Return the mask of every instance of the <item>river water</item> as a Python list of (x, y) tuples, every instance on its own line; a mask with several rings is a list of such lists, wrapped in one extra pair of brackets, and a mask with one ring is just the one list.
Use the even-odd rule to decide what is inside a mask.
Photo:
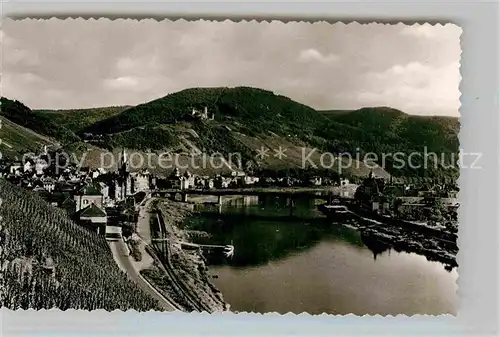
[[(283, 198), (244, 197), (222, 206), (219, 214), (215, 211), (202, 215), (194, 216), (188, 220), (192, 228), (206, 231), (212, 235), (209, 239), (199, 239), (198, 242), (217, 244), (233, 244), (236, 252), (232, 258), (226, 259), (219, 253), (209, 257), (209, 270), (215, 277), (213, 281), (231, 307), (232, 312), (261, 312), (296, 313), (307, 312), (313, 314), (399, 314), (456, 314), (457, 309), (456, 282), (458, 275), (456, 269), (448, 271), (438, 262), (430, 262), (423, 256), (394, 251), (378, 244), (370, 238), (361, 236), (358, 231), (338, 224), (328, 223), (316, 209), (314, 200), (297, 200), (292, 214), (302, 219), (287, 222), (265, 217), (283, 215), (290, 215), (289, 201)], [(202, 208), (200, 212), (207, 212), (208, 208)]]

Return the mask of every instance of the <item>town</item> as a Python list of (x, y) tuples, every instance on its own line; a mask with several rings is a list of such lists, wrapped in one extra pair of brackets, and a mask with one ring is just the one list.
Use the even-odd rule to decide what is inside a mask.
[(193, 175), (187, 170), (181, 172), (177, 167), (163, 177), (152, 174), (146, 169), (131, 173), (125, 148), (121, 152), (117, 170), (108, 172), (101, 168), (78, 167), (73, 163), (50, 161), (50, 158), (55, 158), (55, 150), (49, 150), (45, 146), (35, 154), (25, 154), (22, 161), (0, 161), (0, 176), (14, 184), (35, 192), (50, 204), (66, 211), (74, 221), (89, 229), (104, 235), (109, 239), (132, 235), (137, 218), (137, 204), (153, 191), (164, 189), (183, 191), (196, 190), (213, 190), (234, 189), (247, 187), (264, 188), (313, 188), (334, 191), (336, 195), (355, 200), (359, 206), (358, 210), (414, 221), (426, 221), (431, 225), (446, 226), (452, 233), (457, 231), (458, 188), (456, 183), (444, 182), (438, 183), (428, 179), (409, 183), (391, 176), (387, 179), (375, 177), (371, 171), (369, 176), (361, 180), (355, 176), (350, 178), (360, 184), (351, 183), (349, 178), (339, 176), (335, 179), (316, 176), (300, 177), (276, 177), (267, 172), (252, 175), (241, 171), (235, 171), (227, 175), (203, 176)]

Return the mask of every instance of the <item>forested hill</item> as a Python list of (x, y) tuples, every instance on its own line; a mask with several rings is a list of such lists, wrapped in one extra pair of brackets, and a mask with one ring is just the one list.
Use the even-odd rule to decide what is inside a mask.
[(2, 260), (4, 296), (0, 304), (12, 310), (21, 309), (47, 309), (51, 308), (93, 310), (97, 309), (120, 310), (134, 309), (140, 311), (159, 310), (158, 303), (140, 290), (136, 284), (129, 280), (116, 264), (104, 237), (89, 231), (71, 221), (63, 210), (51, 206), (33, 193), (11, 184), (0, 178), (0, 219), (2, 226)]
[[(260, 89), (245, 87), (234, 88), (199, 88), (187, 89), (129, 109), (89, 126), (87, 132), (111, 135), (108, 139), (109, 143), (124, 146), (136, 147), (142, 143), (148, 148), (166, 148), (175, 146), (176, 132), (177, 128), (172, 126), (181, 124), (194, 130), (201, 139), (191, 139), (197, 146), (224, 153), (250, 148), (245, 158), (250, 160), (256, 148), (257, 139), (263, 140), (271, 134), (277, 136), (284, 142), (291, 142), (299, 146), (307, 146), (334, 153), (342, 153), (347, 152), (351, 154), (373, 152), (380, 156), (384, 153), (398, 153), (423, 152), (425, 147), (430, 152), (443, 153), (446, 162), (452, 162), (450, 154), (458, 152), (458, 139), (459, 123), (458, 118), (446, 117), (423, 117), (409, 115), (401, 111), (385, 107), (364, 108), (356, 110), (341, 110), (319, 111), (272, 92)], [(434, 170), (394, 169), (390, 157), (386, 162), (386, 169), (396, 175), (435, 175), (439, 172)], [(190, 115), (193, 108), (203, 110), (206, 106), (210, 117), (214, 113), (215, 120), (202, 123), (193, 120)], [(444, 174), (457, 175), (459, 170), (455, 168)], [(241, 135), (249, 136), (242, 142)], [(165, 135), (165, 142), (160, 135)]]
[[(448, 164), (458, 159), (459, 143), (458, 134), (460, 130), (460, 123), (458, 118), (441, 116), (423, 116), (409, 115), (401, 111), (386, 107), (373, 107), (344, 112), (321, 112), (330, 119), (330, 123), (317, 134), (332, 140), (331, 146), (341, 151), (353, 153), (358, 148), (365, 152), (373, 152), (379, 154), (395, 154), (399, 152), (408, 155), (412, 153), (421, 153), (425, 151), (435, 153)], [(425, 176), (437, 173), (431, 169), (412, 170), (403, 168), (399, 173), (401, 174)], [(386, 168), (391, 171), (392, 163), (390, 157), (386, 163)], [(456, 166), (455, 169), (450, 170), (456, 178), (460, 170)]]
[[(241, 154), (243, 161), (264, 168), (296, 168), (301, 166), (301, 154), (304, 148), (317, 149), (318, 158), (325, 151), (334, 154), (349, 153), (353, 156), (374, 153), (380, 158), (385, 154), (427, 152), (443, 153), (445, 162), (449, 163), (457, 160), (459, 122), (457, 118), (445, 117), (422, 117), (410, 115), (398, 110), (385, 107), (374, 107), (355, 110), (341, 110), (319, 111), (281, 95), (265, 90), (247, 87), (232, 88), (217, 87), (186, 89), (137, 106), (52, 112), (38, 111), (27, 113), (29, 109), (16, 102), (16, 107), (6, 117), (24, 126), (32, 128), (41, 134), (53, 136), (64, 144), (81, 140), (86, 133), (96, 136), (92, 144), (103, 149), (114, 150), (122, 147), (142, 151), (168, 151), (181, 154), (202, 153)], [(383, 163), (387, 171), (396, 176), (430, 176), (451, 175), (455, 177), (459, 174), (458, 166), (447, 170), (396, 168), (390, 158)], [(280, 147), (288, 149), (286, 160), (276, 161), (272, 156), (260, 161), (255, 160), (257, 150), (267, 146), (271, 151)], [(203, 111), (206, 107), (209, 119), (203, 120), (192, 117), (192, 110)], [(348, 172), (355, 175), (366, 175), (366, 169)]]
[(195, 88), (183, 90), (135, 107), (128, 109), (122, 113), (103, 120), (89, 127), (84, 131), (96, 133), (112, 133), (129, 130), (133, 128), (147, 125), (152, 126), (160, 124), (171, 124), (183, 121), (191, 121), (191, 115), (192, 109), (203, 110), (206, 106), (210, 115), (215, 114), (216, 121), (236, 121), (244, 124), (248, 129), (258, 132), (262, 131), (287, 132), (295, 130), (302, 133), (310, 132), (328, 120), (315, 110), (305, 105), (296, 102), (284, 96), (277, 95), (270, 91), (247, 87), (226, 88), (222, 87), (214, 88)]
[(99, 121), (118, 114), (131, 107), (129, 106), (112, 106), (108, 107), (93, 108), (81, 109), (57, 110), (34, 110), (35, 113), (50, 119), (57, 124), (66, 128), (77, 134), (79, 134), (89, 126)]
[(0, 114), (14, 123), (30, 129), (38, 134), (51, 137), (64, 143), (68, 143), (78, 141), (79, 137), (70, 130), (63, 126), (58, 124), (49, 116), (33, 111), (28, 107), (22, 103), (16, 100), (11, 100), (2, 96), (1, 101)]

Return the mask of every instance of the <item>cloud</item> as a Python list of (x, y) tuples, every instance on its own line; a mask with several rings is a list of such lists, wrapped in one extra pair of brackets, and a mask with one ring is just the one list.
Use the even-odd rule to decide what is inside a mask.
[(129, 90), (134, 89), (138, 86), (139, 82), (137, 78), (132, 77), (128, 76), (123, 76), (118, 78), (106, 79), (104, 80), (103, 85), (106, 89), (117, 90)]
[(324, 55), (317, 50), (312, 48), (308, 48), (310, 49), (302, 50), (300, 53), (298, 59), (303, 62), (311, 62), (330, 63), (339, 61), (340, 57), (334, 54), (330, 54)]
[(116, 63), (116, 66), (117, 70), (121, 72), (125, 72), (129, 71), (133, 69), (137, 66), (137, 62), (132, 59), (133, 58), (127, 57), (122, 57), (121, 59), (120, 57)]
[(457, 38), (462, 34), (462, 29), (458, 26), (453, 24), (439, 25), (432, 25), (428, 24), (415, 24), (411, 26), (404, 26), (400, 33), (401, 35), (406, 36), (412, 36), (417, 38), (438, 39), (448, 39)]
[(364, 105), (386, 105), (390, 101), (394, 107), (413, 114), (426, 114), (430, 111), (437, 115), (458, 115), (460, 93), (459, 88), (460, 76), (459, 63), (455, 62), (439, 67), (427, 65), (417, 62), (412, 62), (405, 65), (395, 65), (382, 72), (373, 72), (366, 74), (365, 78), (367, 90), (357, 93), (357, 99)]
[(450, 77), (443, 69), (454, 62), (458, 62), (460, 55), (459, 35), (460, 29), (452, 25), (417, 28), (378, 24), (351, 24), (259, 22), (224, 22), (194, 21), (158, 22), (154, 20), (17, 20), (5, 19), (2, 23), (2, 93), (8, 97), (18, 99), (33, 109), (61, 109), (140, 104), (186, 88), (205, 86), (252, 86), (271, 90), (317, 109), (352, 109), (374, 104), (403, 108), (410, 107), (407, 112), (434, 114), (438, 111), (454, 110), (458, 100), (444, 99), (437, 102), (427, 98), (437, 96), (432, 90), (450, 98), (458, 86), (458, 76)]

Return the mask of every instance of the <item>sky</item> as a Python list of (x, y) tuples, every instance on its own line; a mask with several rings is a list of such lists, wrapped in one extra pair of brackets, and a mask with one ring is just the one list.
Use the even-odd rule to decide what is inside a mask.
[(319, 110), (336, 109), (354, 109), (370, 106), (389, 106), (410, 114), (459, 116), (460, 46), (461, 27), (453, 25), (403, 25), (325, 23), (240, 22), (180, 21), (131, 20), (83, 19), (18, 20), (5, 19), (1, 30), (2, 66), (1, 88), (3, 96), (20, 101), (33, 109), (67, 109), (140, 104), (186, 88), (225, 86), (253, 86), (273, 91)]

